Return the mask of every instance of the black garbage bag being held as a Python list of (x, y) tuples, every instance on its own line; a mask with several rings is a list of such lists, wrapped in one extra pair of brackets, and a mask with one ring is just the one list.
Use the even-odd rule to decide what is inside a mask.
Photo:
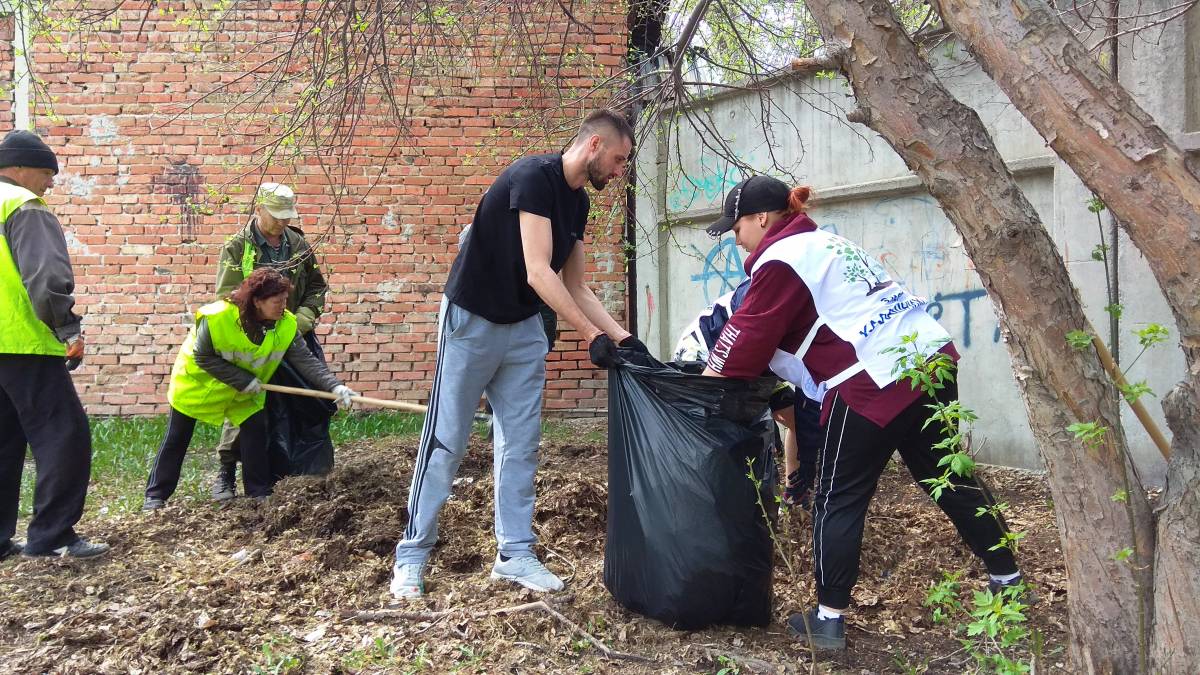
[[(324, 399), (268, 392), (267, 401), (268, 425), (268, 451), (271, 457), (271, 466), (276, 479), (286, 476), (325, 474), (332, 470), (334, 462), (334, 448), (330, 435), (331, 419), (337, 409), (334, 403)], [(271, 384), (310, 389), (314, 389), (302, 376), (285, 361), (280, 366), (271, 380)]]
[(608, 524), (604, 572), (605, 586), (622, 606), (678, 629), (691, 630), (714, 624), (764, 626), (771, 623), (773, 544), (746, 460), (753, 459), (753, 472), (761, 484), (761, 498), (773, 518), (775, 509), (773, 444), (775, 424), (765, 415), (775, 380), (768, 378), (746, 381), (690, 374), (644, 357), (609, 370), (609, 475)]

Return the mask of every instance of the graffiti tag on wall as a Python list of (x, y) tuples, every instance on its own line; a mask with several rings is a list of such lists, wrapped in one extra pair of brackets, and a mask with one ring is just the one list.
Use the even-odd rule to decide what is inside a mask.
[(707, 253), (703, 253), (694, 245), (690, 246), (703, 262), (701, 272), (690, 276), (692, 281), (700, 284), (703, 289), (705, 304), (710, 304), (717, 298), (726, 293), (733, 291), (746, 277), (740, 252), (733, 237), (723, 237), (716, 241)]

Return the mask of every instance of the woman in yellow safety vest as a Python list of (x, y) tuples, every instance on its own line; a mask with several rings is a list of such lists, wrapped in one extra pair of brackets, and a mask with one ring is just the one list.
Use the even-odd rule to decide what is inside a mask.
[(145, 492), (143, 510), (160, 510), (177, 487), (184, 456), (198, 420), (220, 427), (225, 418), (240, 427), (245, 493), (260, 500), (270, 494), (277, 476), (283, 475), (282, 467), (273, 467), (268, 452), (263, 382), (269, 381), (284, 359), (310, 383), (338, 395), (340, 406), (347, 407), (356, 393), (337, 380), (323, 363), (314, 357), (298, 334), (296, 317), (285, 308), (291, 286), (289, 281), (274, 269), (261, 268), (251, 273), (228, 298), (200, 307), (195, 322), (174, 363), (168, 394), (171, 409), (165, 434), (152, 467)]

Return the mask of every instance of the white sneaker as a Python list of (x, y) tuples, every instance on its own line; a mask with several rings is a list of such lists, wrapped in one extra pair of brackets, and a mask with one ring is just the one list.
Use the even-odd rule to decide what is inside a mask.
[(402, 600), (421, 598), (424, 594), (424, 587), (423, 578), (425, 563), (411, 564), (395, 564), (393, 571), (393, 578), (390, 584), (390, 590), (394, 598)]
[(492, 580), (508, 580), (513, 581), (526, 588), (539, 592), (549, 592), (563, 590), (564, 582), (557, 576), (551, 572), (534, 556), (529, 555), (522, 557), (513, 557), (506, 561), (502, 561), (498, 555), (490, 576)]

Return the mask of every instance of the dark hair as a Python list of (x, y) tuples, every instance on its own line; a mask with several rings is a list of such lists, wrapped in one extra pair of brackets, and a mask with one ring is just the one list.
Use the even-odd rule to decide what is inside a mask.
[(598, 109), (589, 114), (582, 123), (576, 138), (576, 142), (580, 142), (595, 134), (605, 131), (611, 131), (630, 141), (631, 145), (636, 140), (633, 128), (623, 115), (608, 109)]
[(260, 268), (255, 270), (230, 294), (229, 301), (238, 307), (242, 326), (246, 333), (253, 335), (263, 328), (253, 301), (272, 297), (282, 294), (290, 293), (292, 286), (291, 282), (276, 270), (269, 268)]

